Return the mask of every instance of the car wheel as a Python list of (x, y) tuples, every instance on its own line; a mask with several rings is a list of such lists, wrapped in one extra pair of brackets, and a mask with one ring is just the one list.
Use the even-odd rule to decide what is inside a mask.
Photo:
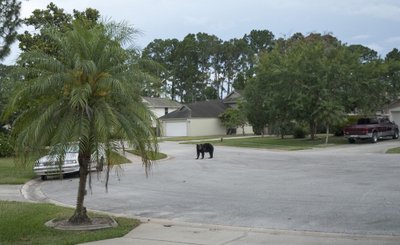
[(355, 143), (355, 139), (353, 138), (348, 138), (348, 142), (351, 144)]
[(399, 131), (397, 130), (395, 130), (393, 137), (393, 139), (398, 139), (399, 137)]
[(372, 143), (377, 143), (378, 139), (378, 135), (377, 132), (373, 132), (372, 139), (371, 138)]

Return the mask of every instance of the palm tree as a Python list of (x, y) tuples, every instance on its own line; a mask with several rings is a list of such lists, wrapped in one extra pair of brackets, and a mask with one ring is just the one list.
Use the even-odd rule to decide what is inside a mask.
[(108, 161), (110, 153), (115, 147), (115, 142), (121, 140), (127, 141), (142, 153), (142, 160), (147, 175), (152, 163), (148, 158), (146, 152), (157, 152), (156, 138), (151, 127), (152, 114), (142, 102), (140, 95), (141, 83), (137, 79), (141, 75), (131, 48), (123, 49), (132, 43), (136, 30), (124, 23), (109, 22), (89, 27), (83, 22), (76, 21), (71, 31), (61, 33), (47, 28), (48, 37), (54, 40), (58, 47), (58, 55), (50, 56), (39, 50), (27, 52), (21, 55), (19, 61), (22, 65), (23, 77), (26, 81), (16, 91), (9, 104), (6, 115), (11, 115), (18, 110), (18, 116), (13, 126), (16, 151), (19, 156), (26, 156), (47, 146), (61, 145), (58, 154), (65, 154), (65, 150), (70, 142), (77, 142), (79, 146), (79, 157), (80, 175), (75, 212), (68, 222), (75, 224), (91, 222), (86, 214), (84, 202), (91, 158), (98, 156), (98, 147), (104, 147)]

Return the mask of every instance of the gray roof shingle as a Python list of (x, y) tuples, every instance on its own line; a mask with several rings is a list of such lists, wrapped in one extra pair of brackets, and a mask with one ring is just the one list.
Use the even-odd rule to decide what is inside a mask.
[(209, 101), (205, 101), (192, 103), (184, 105), (178, 109), (164, 116), (160, 117), (160, 119), (173, 119), (196, 118), (216, 118), (222, 113), (229, 107), (220, 100), (213, 100)]
[(177, 102), (166, 98), (152, 97), (143, 97), (144, 102), (150, 107), (157, 108), (163, 108), (167, 107), (169, 108), (173, 107), (178, 108), (183, 105)]

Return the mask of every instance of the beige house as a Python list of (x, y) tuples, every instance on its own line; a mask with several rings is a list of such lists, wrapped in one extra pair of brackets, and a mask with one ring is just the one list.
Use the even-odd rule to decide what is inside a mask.
[(222, 135), (226, 134), (226, 128), (221, 123), (218, 116), (226, 110), (229, 107), (220, 100), (214, 100), (210, 101), (197, 102), (181, 106), (178, 110), (161, 117), (160, 116), (162, 136), (197, 136), (218, 135)]
[(394, 121), (396, 124), (400, 126), (400, 100), (398, 100), (388, 105), (386, 112), (388, 114), (389, 118), (390, 121)]
[[(235, 90), (230, 93), (224, 98), (223, 103), (229, 106), (229, 107), (236, 108), (238, 107), (238, 103), (243, 99), (242, 94), (241, 96), (242, 91), (239, 91)], [(236, 134), (239, 135), (243, 134), (243, 130), (244, 130), (244, 134), (254, 134), (252, 126), (249, 124), (248, 124), (243, 128), (237, 128), (236, 130)]]
[[(161, 123), (161, 135), (169, 137), (176, 136), (198, 136), (221, 135), (227, 135), (227, 128), (223, 126), (218, 116), (223, 113), (227, 109), (231, 107), (236, 107), (238, 101), (241, 97), (239, 92), (232, 92), (223, 100), (216, 100), (197, 102), (184, 105), (175, 111), (159, 118)], [(252, 127), (249, 125), (245, 127), (245, 134), (252, 134), (253, 132)], [(243, 134), (242, 128), (236, 128), (236, 134)]]

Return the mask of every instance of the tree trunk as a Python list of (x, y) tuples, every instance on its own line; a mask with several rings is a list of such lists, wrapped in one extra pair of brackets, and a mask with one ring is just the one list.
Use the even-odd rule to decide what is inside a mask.
[(329, 136), (329, 124), (327, 124), (326, 127), (326, 135), (325, 144), (328, 144)]
[(79, 181), (79, 183), (76, 207), (74, 214), (69, 218), (69, 222), (73, 224), (84, 224), (91, 223), (91, 221), (87, 214), (86, 209), (83, 205), (84, 203), (84, 198), (86, 194), (86, 184), (90, 161), (90, 154), (82, 154), (79, 151), (79, 155), (78, 159), (80, 168), (79, 171), (80, 176)]
[(310, 132), (311, 140), (314, 140), (315, 139), (316, 125), (314, 121), (310, 122)]

